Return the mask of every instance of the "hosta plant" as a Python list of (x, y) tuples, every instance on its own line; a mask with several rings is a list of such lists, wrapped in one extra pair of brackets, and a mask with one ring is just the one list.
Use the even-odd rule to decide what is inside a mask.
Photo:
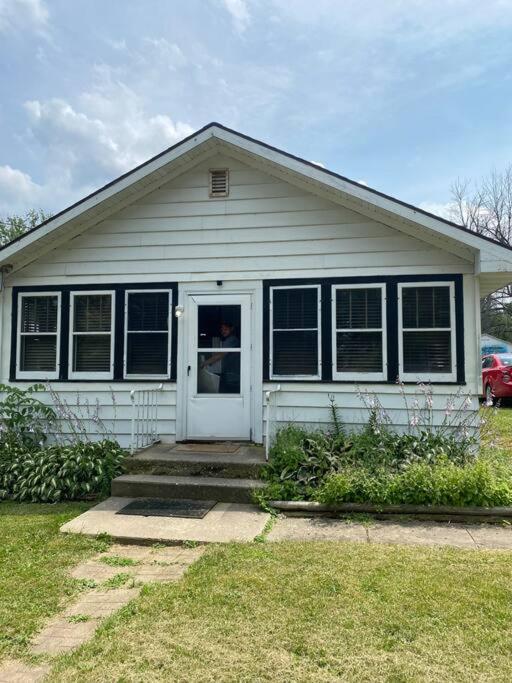
[(109, 493), (110, 481), (121, 472), (125, 453), (115, 441), (79, 443), (67, 446), (55, 445), (33, 452), (20, 450), (9, 458), (0, 462), (0, 495), (20, 501), (49, 502), (81, 499)]

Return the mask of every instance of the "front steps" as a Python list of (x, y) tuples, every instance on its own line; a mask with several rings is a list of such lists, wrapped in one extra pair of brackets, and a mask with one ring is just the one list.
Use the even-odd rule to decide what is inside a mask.
[(261, 468), (265, 462), (263, 448), (251, 445), (240, 445), (234, 450), (230, 446), (230, 452), (219, 452), (218, 446), (212, 447), (212, 452), (208, 452), (208, 446), (197, 445), (197, 450), (182, 450), (172, 445), (158, 444), (127, 459), (126, 466), (127, 473), (116, 478), (112, 483), (112, 497), (211, 500), (226, 503), (251, 503), (253, 491), (265, 485), (258, 478)]
[(152, 475), (140, 474), (128, 474), (116, 478), (112, 483), (112, 496), (119, 497), (140, 498), (211, 500), (219, 502), (242, 503), (252, 502), (252, 491), (263, 486), (263, 482), (253, 479), (232, 479), (216, 477)]

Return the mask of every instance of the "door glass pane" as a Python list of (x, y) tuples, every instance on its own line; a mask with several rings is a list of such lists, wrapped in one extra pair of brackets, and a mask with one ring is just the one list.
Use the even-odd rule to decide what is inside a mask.
[(241, 305), (200, 305), (198, 308), (198, 348), (240, 348)]
[(210, 352), (200, 351), (197, 355), (197, 394), (240, 394), (240, 351), (223, 351)]

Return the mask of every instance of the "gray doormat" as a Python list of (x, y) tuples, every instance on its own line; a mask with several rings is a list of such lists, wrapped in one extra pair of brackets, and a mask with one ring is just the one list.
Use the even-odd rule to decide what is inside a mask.
[(163, 499), (138, 499), (131, 502), (116, 512), (116, 514), (127, 515), (150, 517), (174, 517), (203, 519), (216, 503), (216, 501), (209, 501), (185, 499), (177, 499), (173, 500)]

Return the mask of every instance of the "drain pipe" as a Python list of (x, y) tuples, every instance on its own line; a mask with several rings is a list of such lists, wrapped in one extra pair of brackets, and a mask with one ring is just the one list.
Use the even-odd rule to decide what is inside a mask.
[(270, 389), (265, 392), (266, 409), (266, 425), (265, 448), (265, 456), (267, 462), (269, 458), (270, 439), (272, 429), (271, 410), (271, 400), (272, 394), (279, 392), (281, 390), (281, 386), (279, 383), (274, 389)]

